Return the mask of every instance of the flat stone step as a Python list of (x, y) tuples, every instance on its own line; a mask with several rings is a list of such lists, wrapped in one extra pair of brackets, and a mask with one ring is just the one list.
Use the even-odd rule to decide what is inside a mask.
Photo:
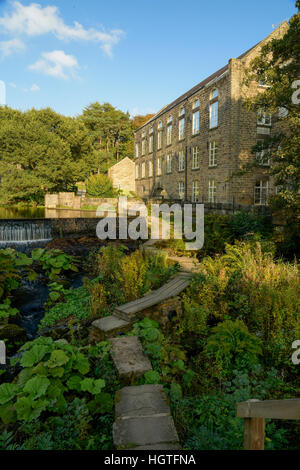
[(174, 297), (184, 290), (191, 282), (191, 277), (185, 273), (179, 273), (176, 277), (172, 279), (162, 287), (148, 294), (141, 298), (118, 307), (114, 310), (114, 315), (126, 321), (133, 321), (136, 316), (135, 314), (155, 305), (160, 303), (172, 297)]
[(112, 357), (121, 381), (125, 384), (130, 384), (137, 379), (143, 376), (148, 371), (152, 370), (152, 366), (149, 360), (145, 355), (143, 351), (142, 346), (137, 336), (122, 337), (110, 339)]
[(117, 317), (112, 315), (112, 316), (105, 317), (94, 321), (91, 326), (90, 334), (90, 338), (91, 342), (96, 342), (105, 340), (126, 332), (130, 329), (131, 323), (123, 320)]
[(162, 385), (142, 385), (122, 388), (116, 395), (116, 420), (113, 426), (113, 436), (115, 446), (120, 449), (155, 450), (176, 450), (180, 449), (179, 440), (164, 390)]

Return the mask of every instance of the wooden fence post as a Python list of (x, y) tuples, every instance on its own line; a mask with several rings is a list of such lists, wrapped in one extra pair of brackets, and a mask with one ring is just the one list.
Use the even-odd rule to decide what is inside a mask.
[(265, 418), (244, 418), (244, 450), (264, 450), (265, 426)]

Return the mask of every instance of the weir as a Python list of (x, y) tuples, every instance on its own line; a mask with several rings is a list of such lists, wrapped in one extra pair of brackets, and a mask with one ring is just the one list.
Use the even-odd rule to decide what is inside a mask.
[(0, 222), (0, 244), (20, 243), (24, 243), (42, 241), (51, 240), (51, 225), (50, 221), (45, 219), (41, 220), (5, 220), (1, 219)]

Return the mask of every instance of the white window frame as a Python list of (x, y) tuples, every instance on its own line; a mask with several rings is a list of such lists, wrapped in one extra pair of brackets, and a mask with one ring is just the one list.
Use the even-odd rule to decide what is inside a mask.
[(181, 180), (178, 184), (178, 189), (179, 199), (184, 199), (185, 195), (185, 188), (183, 180), (182, 182)]
[(219, 97), (219, 93), (217, 88), (216, 88), (211, 92), (210, 99), (211, 100), (212, 100)]
[(153, 135), (152, 133), (149, 137), (149, 153), (153, 153)]
[(167, 130), (167, 145), (171, 145), (172, 143), (172, 134), (173, 126), (171, 122), (169, 125), (168, 123)]
[(172, 156), (173, 155), (169, 154), (167, 156), (167, 173), (171, 173), (172, 171)]
[(185, 137), (185, 117), (184, 117), (179, 120), (178, 130), (179, 132), (179, 140), (183, 140)]
[(200, 150), (198, 146), (196, 146), (192, 148), (192, 169), (199, 169), (199, 160)]
[(269, 181), (267, 180), (260, 180), (255, 183), (254, 190), (254, 204), (257, 205), (267, 205), (269, 193)]
[(161, 176), (162, 172), (162, 162), (161, 157), (158, 157), (157, 160), (157, 176)]
[(135, 179), (139, 179), (139, 164), (136, 163), (135, 168)]
[(153, 164), (151, 160), (149, 160), (148, 165), (148, 173), (149, 177), (153, 177)]
[(272, 125), (272, 116), (269, 112), (265, 111), (259, 110), (257, 114), (257, 125), (262, 126), (266, 126), (271, 127)]
[(141, 171), (141, 177), (144, 178), (145, 178), (145, 162), (142, 162)]
[(139, 146), (137, 142), (135, 145), (135, 158), (138, 158), (139, 156)]
[(211, 103), (209, 109), (209, 121), (210, 129), (212, 129), (218, 127), (219, 119), (219, 105), (218, 101), (214, 101), (216, 102)]
[(216, 203), (216, 181), (214, 179), (210, 179), (212, 180), (209, 180), (208, 195), (208, 202), (211, 203)]
[(145, 138), (143, 138), (142, 143), (142, 156), (144, 156), (146, 151), (146, 142)]
[(199, 200), (199, 186), (198, 181), (193, 181), (192, 184), (192, 202), (198, 202)]
[(192, 109), (195, 109), (199, 107), (200, 106), (200, 102), (199, 99), (196, 99), (193, 103)]
[[(259, 164), (260, 165), (269, 167), (270, 165), (270, 149), (266, 148), (263, 148), (263, 149), (256, 152), (256, 159)], [(261, 142), (263, 145), (264, 140), (262, 139), (258, 139), (257, 141), (257, 145), (259, 145)]]
[(183, 151), (179, 151), (178, 156), (178, 171), (180, 171), (180, 172), (185, 170), (185, 152)]
[(209, 167), (216, 167), (217, 165), (218, 144), (216, 141), (215, 141), (210, 141), (209, 144)]
[(198, 133), (199, 133), (200, 127), (200, 110), (196, 110), (198, 111), (193, 112), (192, 127), (192, 134), (194, 135)]

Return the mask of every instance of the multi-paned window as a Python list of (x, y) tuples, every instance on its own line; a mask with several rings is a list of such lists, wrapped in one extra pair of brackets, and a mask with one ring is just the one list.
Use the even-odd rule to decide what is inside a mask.
[(135, 167), (135, 178), (138, 179), (139, 177), (139, 164), (136, 164)]
[(141, 169), (142, 169), (141, 173), (141, 177), (144, 178), (145, 178), (145, 162), (143, 162), (142, 165)]
[(260, 110), (259, 112), (258, 110), (257, 120), (257, 124), (260, 125), (268, 126), (270, 127), (272, 122), (272, 118), (270, 113), (269, 112)]
[(216, 141), (211, 141), (209, 144), (209, 167), (213, 167), (217, 166), (217, 159), (218, 149), (218, 145)]
[(269, 186), (269, 182), (266, 180), (260, 180), (256, 182), (254, 189), (254, 204), (257, 205), (266, 205), (268, 201)]
[(158, 129), (157, 144), (157, 148), (158, 150), (162, 148), (162, 124), (161, 120), (158, 124)]
[(185, 119), (183, 116), (179, 121), (179, 140), (180, 140), (184, 139), (185, 135)]
[(192, 148), (192, 169), (198, 169), (199, 167), (199, 156), (200, 152), (199, 151), (199, 147), (197, 146)]
[(192, 129), (193, 136), (199, 132), (200, 126), (200, 111), (198, 110), (194, 112), (193, 112)]
[(149, 153), (152, 153), (153, 151), (153, 127), (150, 127), (149, 134)]
[(172, 141), (172, 132), (173, 128), (172, 121), (172, 116), (169, 116), (168, 120), (167, 131), (167, 145), (171, 145)]
[(198, 99), (196, 99), (193, 103), (193, 104), (192, 108), (195, 109), (199, 107), (200, 103)]
[(171, 173), (172, 171), (172, 156), (173, 155), (169, 154), (167, 156), (167, 173)]
[(208, 195), (208, 202), (213, 203), (217, 202), (216, 201), (216, 182), (213, 178), (212, 180), (209, 180)]
[(135, 157), (138, 158), (139, 156), (139, 147), (137, 143), (135, 145)]
[(184, 151), (180, 151), (178, 155), (178, 170), (180, 171), (184, 171), (185, 167), (185, 155)]
[(146, 149), (146, 139), (145, 132), (143, 132), (142, 137), (142, 156), (145, 155)]
[(210, 109), (209, 107), (210, 113), (210, 129), (214, 128), (218, 126), (218, 101), (213, 102), (215, 103), (210, 104)]
[(257, 146), (256, 159), (259, 164), (263, 166), (270, 166), (270, 149), (266, 147), (263, 139), (259, 139), (258, 141), (257, 139)]
[(183, 107), (180, 109), (179, 116), (184, 116), (185, 114), (185, 108)]
[(192, 186), (192, 202), (198, 202), (199, 198), (199, 186), (197, 181), (193, 181)]
[(149, 177), (152, 177), (153, 175), (153, 164), (151, 160), (148, 162), (148, 173)]
[(157, 174), (159, 177), (162, 173), (162, 164), (160, 156), (157, 160)]
[(178, 185), (179, 200), (180, 199), (184, 199), (185, 192), (184, 183), (183, 181), (180, 181)]

